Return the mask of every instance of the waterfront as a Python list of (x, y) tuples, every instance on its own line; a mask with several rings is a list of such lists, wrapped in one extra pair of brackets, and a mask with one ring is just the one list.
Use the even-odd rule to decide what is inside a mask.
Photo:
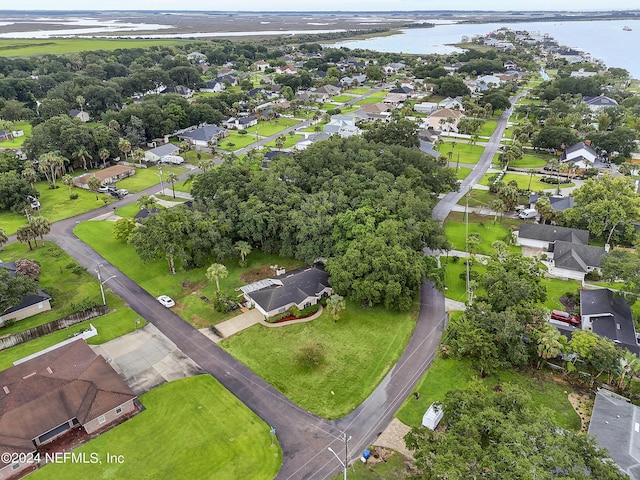
[[(640, 21), (622, 20), (611, 21), (541, 22), (511, 23), (458, 24), (438, 25), (432, 28), (404, 29), (397, 35), (371, 38), (364, 40), (347, 41), (336, 43), (336, 47), (360, 48), (386, 52), (399, 52), (413, 54), (425, 54), (432, 53), (445, 54), (460, 51), (452, 45), (460, 43), (463, 36), (485, 35), (502, 27), (533, 32), (547, 33), (557, 40), (560, 44), (579, 49), (589, 53), (595, 58), (601, 60), (609, 67), (619, 67), (628, 70), (633, 78), (640, 79)], [(624, 26), (630, 27), (632, 31), (623, 31)]]

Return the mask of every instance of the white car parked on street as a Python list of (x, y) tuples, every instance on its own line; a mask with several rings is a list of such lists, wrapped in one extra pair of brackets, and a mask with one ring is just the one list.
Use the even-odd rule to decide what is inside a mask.
[(168, 308), (175, 306), (175, 303), (173, 299), (166, 295), (161, 295), (157, 297), (157, 300), (164, 306)]

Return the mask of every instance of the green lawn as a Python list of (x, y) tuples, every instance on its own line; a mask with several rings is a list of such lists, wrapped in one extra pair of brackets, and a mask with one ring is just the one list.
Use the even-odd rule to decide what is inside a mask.
[(180, 154), (180, 156), (184, 158), (185, 162), (196, 165), (199, 161), (198, 154), (200, 154), (200, 159), (205, 160), (214, 158), (213, 154), (205, 152), (198, 152), (191, 150)]
[[(496, 199), (496, 195), (487, 190), (471, 189), (469, 193), (469, 207), (490, 207), (492, 201)], [(460, 205), (466, 205), (466, 199), (464, 195), (457, 203)]]
[[(146, 409), (126, 422), (102, 434), (78, 448), (73, 452), (98, 453), (103, 464), (77, 463), (53, 463), (31, 474), (33, 479), (45, 479), (50, 480), (76, 478), (109, 479), (134, 477), (141, 480), (160, 479), (196, 479), (213, 478), (223, 480), (249, 479), (266, 480), (276, 476), (282, 462), (282, 453), (279, 446), (271, 446), (270, 427), (209, 375), (201, 375), (167, 383), (141, 396), (140, 400)], [(123, 456), (123, 463), (105, 463), (106, 454)]]
[[(250, 131), (246, 130), (250, 133), (240, 135), (237, 131), (231, 131), (228, 136), (222, 139), (218, 143), (218, 148), (229, 151), (234, 151), (251, 145), (256, 142), (255, 127), (251, 127)], [(259, 135), (263, 135), (263, 133), (260, 129)]]
[(546, 286), (547, 295), (547, 299), (544, 303), (544, 306), (551, 310), (556, 309), (565, 310), (565, 308), (559, 301), (560, 297), (568, 292), (575, 293), (581, 286), (581, 282), (574, 280), (564, 280), (552, 278), (544, 278), (541, 283)]
[[(117, 187), (125, 189), (131, 193), (135, 193), (160, 183), (159, 169), (155, 166), (150, 168), (137, 168), (135, 175), (124, 179), (117, 182)], [(174, 173), (178, 175), (185, 173), (186, 169), (182, 167), (173, 165), (162, 165), (162, 177), (165, 181), (169, 173)]]
[[(292, 136), (290, 135), (286, 135), (286, 140), (282, 148), (289, 148), (294, 146), (297, 142), (303, 138), (305, 136), (300, 134), (296, 134)], [(274, 139), (274, 141), (267, 143), (266, 146), (272, 148), (276, 148), (276, 142)]]
[[(24, 121), (20, 122), (16, 122), (13, 129), (17, 131), (22, 129), (25, 135), (18, 137), (14, 137), (13, 139), (0, 142), (0, 148), (19, 148), (23, 146), (24, 141), (32, 135), (32, 126), (29, 122)], [(0, 50), (0, 55), (2, 55), (2, 50)]]
[(355, 95), (348, 95), (342, 94), (344, 95), (338, 95), (331, 98), (331, 101), (335, 103), (344, 103), (355, 99)]
[(362, 95), (366, 94), (371, 91), (371, 89), (364, 87), (355, 87), (357, 88), (352, 88), (346, 91), (349, 93), (356, 95)]
[(510, 162), (510, 166), (516, 168), (539, 168), (543, 167), (548, 163), (543, 159), (536, 156), (530, 155), (524, 155), (521, 159)]
[[(503, 240), (510, 235), (512, 231), (517, 229), (520, 223), (518, 220), (507, 219), (499, 220), (495, 225), (493, 222), (493, 217), (489, 217), (475, 214), (469, 214), (469, 233), (476, 233), (480, 235), (481, 242), (478, 247), (478, 254), (488, 255), (493, 253), (492, 243), (497, 240)], [(465, 228), (464, 214), (459, 212), (452, 212), (445, 221), (444, 226), (446, 236), (452, 244), (454, 249), (464, 251), (465, 249)], [(512, 248), (517, 250), (517, 246)]]
[(0, 39), (0, 56), (10, 57), (31, 56), (38, 56), (48, 54), (63, 54), (75, 52), (84, 52), (94, 50), (110, 50), (133, 48), (143, 48), (164, 45), (174, 45), (187, 43), (190, 40), (181, 40), (177, 39), (169, 40), (148, 39), (150, 40), (128, 39), (54, 39)]
[[(215, 282), (208, 282), (205, 274), (207, 266), (186, 271), (179, 268), (175, 275), (169, 274), (166, 259), (143, 262), (131, 246), (113, 237), (113, 223), (104, 221), (92, 221), (79, 224), (74, 230), (75, 234), (147, 291), (154, 297), (163, 294), (171, 296), (178, 304), (172, 309), (197, 328), (209, 326), (237, 315), (238, 311), (223, 314), (215, 311), (210, 304), (205, 302), (201, 297), (212, 298), (216, 288)], [(283, 265), (287, 270), (301, 266), (301, 263), (295, 260), (266, 254), (256, 250), (247, 257), (247, 265), (244, 269), (239, 266), (237, 258), (227, 261), (228, 277), (220, 280), (221, 289), (232, 295), (237, 295), (234, 289), (248, 283), (242, 280), (243, 276), (257, 268), (275, 264)], [(267, 267), (264, 277), (271, 273)]]
[(16, 346), (0, 351), (0, 371), (9, 368), (17, 360), (33, 354), (71, 337), (77, 332), (87, 328), (92, 324), (98, 330), (98, 335), (87, 339), (88, 344), (101, 344), (131, 332), (138, 328), (143, 327), (146, 323), (144, 319), (140, 319), (140, 323), (136, 325), (135, 320), (140, 317), (136, 312), (126, 306), (120, 298), (109, 292), (106, 296), (108, 305), (111, 312), (103, 316), (86, 321)]
[[(326, 418), (337, 418), (348, 413), (368, 396), (394, 364), (404, 349), (414, 327), (415, 313), (394, 313), (379, 307), (367, 308), (348, 302), (347, 307), (336, 324), (326, 310), (321, 317), (310, 322), (278, 328), (272, 328), (256, 325), (222, 341), (220, 345), (293, 401), (305, 409)], [(324, 353), (324, 361), (312, 368), (305, 368), (300, 362), (301, 349), (312, 347)]]
[(452, 146), (454, 142), (446, 140), (439, 148), (439, 152), (446, 158), (448, 158), (448, 152), (451, 151), (452, 153), (451, 161), (458, 161), (458, 154), (460, 154), (460, 163), (465, 164), (477, 164), (484, 150), (484, 146), (473, 145), (466, 143), (455, 141), (455, 147)]
[(342, 104), (332, 103), (325, 103), (319, 108), (322, 110), (327, 111), (339, 108), (342, 110), (341, 105)]
[[(510, 182), (511, 180), (515, 180), (518, 184), (518, 188), (521, 190), (528, 190), (530, 185), (530, 191), (537, 191), (556, 188), (556, 185), (544, 183), (540, 181), (541, 175), (533, 175), (530, 183), (530, 175), (525, 175), (512, 173), (508, 173), (501, 179), (505, 184)], [(491, 185), (491, 179), (494, 174), (487, 174), (478, 182), (482, 185), (489, 186)], [(574, 186), (573, 182), (565, 184), (561, 184), (559, 188), (565, 188)]]
[[(472, 171), (472, 169), (467, 167), (459, 167), (457, 172), (456, 174), (458, 179), (461, 180), (465, 179)], [(454, 168), (455, 170), (455, 167), (451, 167)]]
[[(416, 388), (420, 395), (418, 401), (411, 395), (398, 412), (397, 417), (404, 423), (410, 426), (420, 425), (423, 414), (434, 401), (442, 402), (447, 392), (452, 390), (465, 389), (472, 379), (479, 378), (477, 370), (473, 369), (470, 361), (451, 358), (444, 359), (437, 357)], [(580, 419), (568, 400), (567, 393), (573, 391), (570, 385), (555, 383), (548, 372), (532, 371), (521, 373), (510, 370), (505, 370), (481, 380), (491, 388), (503, 383), (514, 383), (522, 387), (531, 397), (531, 407), (545, 406), (554, 412), (554, 420), (558, 426), (576, 431), (581, 427)]]
[(488, 121), (485, 121), (482, 125), (479, 131), (477, 132), (478, 136), (483, 137), (490, 137), (493, 133), (495, 129), (497, 126), (497, 122), (492, 120)]
[(263, 137), (267, 137), (278, 133), (288, 128), (296, 125), (301, 122), (293, 118), (279, 118), (273, 121), (269, 121), (259, 122), (258, 129), (258, 134)]
[[(445, 263), (445, 281), (446, 289), (444, 293), (447, 298), (465, 303), (467, 299), (466, 288), (466, 270), (465, 259), (461, 257), (455, 262), (450, 254), (448, 260), (444, 258), (440, 260)], [(470, 267), (470, 271), (475, 271), (481, 274), (485, 272), (485, 267), (478, 262)], [(475, 290), (475, 296), (484, 292), (481, 289)], [(464, 273), (463, 279), (459, 277)]]
[(381, 99), (380, 97), (366, 97), (354, 103), (354, 105), (359, 106), (361, 106), (367, 104), (371, 104), (380, 103)]

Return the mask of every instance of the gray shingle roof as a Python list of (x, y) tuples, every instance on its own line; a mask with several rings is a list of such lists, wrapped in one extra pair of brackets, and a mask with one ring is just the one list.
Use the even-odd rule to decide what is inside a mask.
[(299, 304), (303, 300), (308, 297), (315, 296), (329, 286), (328, 280), (330, 275), (323, 269), (316, 267), (304, 267), (302, 268), (288, 272), (284, 275), (272, 278), (275, 284), (262, 289), (251, 292), (248, 294), (263, 310), (267, 312), (279, 309), (293, 303)]
[(554, 258), (554, 263), (556, 267), (583, 272), (587, 273), (589, 267), (599, 267), (601, 258), (605, 253), (605, 248), (579, 244), (558, 240), (553, 246)]
[(172, 155), (179, 152), (179, 147), (176, 145), (170, 143), (166, 143), (168, 144), (161, 145), (150, 150), (146, 153), (151, 153), (161, 157), (168, 155)]
[(542, 241), (553, 242), (559, 240), (584, 245), (588, 244), (589, 236), (589, 231), (551, 225), (531, 224), (521, 224), (519, 232), (519, 237)]
[(190, 131), (182, 133), (179, 137), (189, 138), (195, 141), (203, 141), (208, 142), (217, 136), (221, 132), (225, 130), (220, 127), (213, 125), (206, 125)]
[(582, 290), (580, 300), (580, 307), (581, 315), (586, 316), (592, 316), (592, 329), (596, 334), (610, 339), (625, 346), (629, 346), (634, 353), (637, 353), (636, 331), (633, 322), (633, 318), (631, 310), (628, 304), (624, 298), (616, 296), (613, 292), (607, 289), (598, 289), (596, 290)]

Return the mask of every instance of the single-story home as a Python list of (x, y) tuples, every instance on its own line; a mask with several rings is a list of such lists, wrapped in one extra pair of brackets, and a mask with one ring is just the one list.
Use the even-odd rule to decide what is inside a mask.
[(102, 185), (115, 183), (119, 180), (135, 175), (136, 171), (134, 167), (123, 165), (116, 165), (91, 173), (87, 173), (73, 178), (75, 186), (82, 188), (89, 189), (88, 181), (91, 176), (95, 176), (100, 181)]
[(191, 127), (176, 134), (177, 138), (190, 144), (201, 147), (206, 147), (210, 145), (210, 143), (215, 143), (220, 139), (229, 135), (226, 129), (213, 125), (204, 125), (199, 127)]
[(448, 108), (444, 108), (435, 111), (428, 116), (427, 121), (427, 128), (437, 129), (443, 131), (450, 131), (457, 132), (458, 130), (457, 126), (460, 120), (464, 115), (461, 111)]
[(580, 295), (580, 313), (583, 330), (590, 330), (602, 337), (608, 338), (621, 347), (625, 347), (638, 354), (638, 343), (631, 310), (627, 302), (623, 297), (617, 296), (610, 289), (602, 288), (593, 290), (581, 290)]
[(155, 214), (160, 211), (159, 210), (156, 206), (151, 209), (144, 207), (139, 210), (133, 217), (136, 223), (141, 224), (142, 224), (145, 219)]
[(218, 93), (223, 91), (226, 89), (226, 85), (222, 81), (218, 81), (217, 79), (215, 80), (211, 80), (206, 82), (204, 87), (200, 89), (201, 92), (214, 93)]
[[(0, 326), (4, 325), (5, 321), (12, 320), (16, 321), (33, 316), (39, 313), (51, 310), (51, 306), (50, 301), (52, 297), (39, 288), (38, 292), (24, 296), (18, 303), (8, 308), (3, 312), (0, 312)], [(15, 275), (16, 270), (16, 266), (15, 262), (0, 263), (0, 267), (9, 270), (11, 276)]]
[(590, 110), (595, 111), (599, 111), (604, 109), (618, 106), (618, 102), (615, 100), (602, 94), (595, 97), (584, 96), (583, 99), (584, 102)]
[(86, 111), (76, 110), (78, 109), (73, 109), (68, 112), (69, 116), (74, 117), (72, 118), (77, 118), (83, 122), (84, 123), (86, 123), (90, 121), (90, 116)]
[(314, 90), (314, 93), (326, 94), (330, 96), (338, 95), (341, 93), (341, 89), (339, 87), (332, 85), (328, 84), (323, 86), (322, 86)]
[(0, 478), (8, 478), (33, 466), (28, 461), (41, 445), (47, 444), (74, 428), (83, 428), (87, 434), (95, 433), (135, 412), (137, 408), (135, 404), (136, 396), (104, 358), (95, 354), (83, 339), (79, 339), (0, 372), (0, 385), (3, 390), (0, 394), (0, 453), (25, 454), (25, 461), (6, 462), (4, 454), (0, 460)]
[(585, 230), (576, 229), (551, 225), (533, 224), (521, 224), (517, 236), (517, 245), (526, 246), (548, 250), (549, 245), (559, 240), (576, 244), (587, 245), (589, 240), (589, 232)]
[(597, 156), (596, 152), (590, 147), (589, 142), (580, 142), (576, 144), (566, 148), (562, 154), (560, 160), (563, 162), (571, 162), (576, 164), (582, 168), (593, 164)]
[(325, 124), (323, 128), (323, 132), (332, 135), (338, 135), (343, 138), (347, 138), (355, 135), (359, 135), (361, 132), (360, 128), (356, 126), (356, 122), (361, 118), (349, 115), (333, 115), (329, 123)]
[(598, 447), (606, 449), (620, 470), (626, 474), (632, 480), (640, 480), (640, 408), (634, 405), (626, 398), (604, 389), (599, 389), (596, 394), (588, 430), (589, 437), (594, 437)]
[(288, 272), (284, 272), (280, 275), (253, 283), (240, 288), (248, 305), (257, 309), (267, 318), (284, 312), (294, 306), (301, 309), (317, 304), (320, 299), (331, 295), (333, 291), (329, 283), (329, 274), (321, 266), (304, 267)]
[(253, 63), (253, 69), (259, 71), (264, 72), (268, 67), (269, 69), (269, 63), (263, 60), (260, 60)]
[(196, 51), (187, 54), (187, 58), (190, 60), (197, 61), (205, 60), (207, 58), (206, 55), (200, 52)]
[(174, 156), (178, 154), (180, 150), (177, 144), (166, 143), (168, 144), (161, 145), (154, 148), (145, 152), (145, 161), (155, 163), (161, 161), (164, 157), (169, 156)]
[[(563, 211), (574, 206), (574, 200), (572, 196), (549, 196), (549, 201), (551, 208), (555, 211)], [(533, 193), (529, 195), (529, 204), (531, 209), (536, 208), (536, 204), (542, 196), (538, 194)]]
[(185, 98), (189, 98), (193, 96), (194, 91), (186, 86), (180, 85), (175, 85), (177, 86), (166, 87), (158, 92), (160, 95), (171, 94), (176, 94), (181, 96)]
[(421, 113), (430, 114), (437, 110), (439, 108), (437, 103), (433, 102), (423, 102), (419, 103), (415, 103), (413, 108), (415, 112)]

